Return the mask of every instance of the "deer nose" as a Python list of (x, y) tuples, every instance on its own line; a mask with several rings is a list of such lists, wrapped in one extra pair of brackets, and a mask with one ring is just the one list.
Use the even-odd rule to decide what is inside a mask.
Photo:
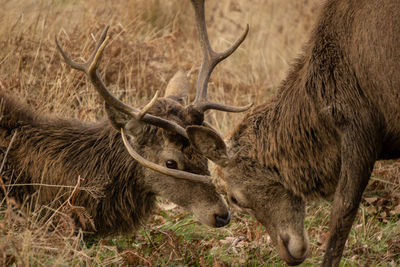
[(229, 224), (231, 217), (231, 215), (229, 211), (228, 212), (228, 213), (224, 215), (220, 216), (222, 215), (215, 214), (215, 226), (218, 227), (222, 227), (228, 224)]
[(280, 254), (281, 256), (286, 262), (289, 266), (293, 266), (298, 265), (304, 261), (307, 255), (308, 249), (308, 238), (305, 239), (293, 237), (293, 238), (286, 234), (282, 234), (284, 235), (279, 235), (278, 239), (278, 243), (280, 243)]

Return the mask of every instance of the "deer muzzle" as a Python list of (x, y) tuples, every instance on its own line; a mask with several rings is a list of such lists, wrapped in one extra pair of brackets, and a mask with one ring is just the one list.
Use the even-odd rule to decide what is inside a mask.
[(299, 236), (300, 235), (286, 233), (282, 234), (279, 234), (277, 238), (278, 252), (280, 256), (289, 266), (293, 266), (298, 265), (306, 259), (308, 251), (309, 244), (309, 240), (306, 231), (304, 231), (303, 235)]

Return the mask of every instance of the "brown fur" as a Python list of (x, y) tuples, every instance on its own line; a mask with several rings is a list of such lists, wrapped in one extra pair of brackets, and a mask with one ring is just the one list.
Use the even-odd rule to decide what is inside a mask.
[(330, 226), (330, 238), (322, 266), (338, 266), (347, 237), (354, 219), (364, 190), (376, 160), (400, 158), (400, 6), (398, 1), (332, 0), (327, 2), (318, 23), (305, 47), (303, 54), (292, 67), (275, 98), (254, 108), (235, 129), (228, 140), (228, 151), (231, 158), (229, 162), (218, 162), (222, 167), (221, 171), (231, 202), (240, 209), (251, 213), (262, 222), (278, 247), (280, 255), (290, 264), (300, 264), (307, 254), (308, 239), (304, 229), (305, 201), (334, 197)]
[[(93, 220), (96, 229), (83, 229), (101, 234), (126, 233), (134, 231), (145, 222), (155, 205), (156, 194), (163, 196), (191, 211), (202, 221), (210, 225), (214, 224), (214, 214), (224, 216), (228, 211), (225, 202), (212, 185), (169, 177), (145, 168), (132, 159), (126, 150), (118, 131), (114, 129), (108, 120), (92, 123), (87, 123), (75, 120), (69, 120), (38, 114), (4, 91), (0, 91), (0, 97), (3, 103), (2, 117), (0, 121), (0, 145), (3, 153), (10, 144), (11, 136), (15, 133), (16, 137), (7, 156), (7, 169), (2, 172), (8, 177), (7, 184), (20, 184), (33, 183), (75, 186), (79, 176), (83, 179), (73, 204), (84, 207)], [(168, 149), (179, 165), (179, 169), (199, 174), (209, 174), (206, 159), (194, 151), (190, 144), (186, 139), (153, 126), (141, 125), (136, 136), (131, 136), (131, 142), (137, 151), (149, 159), (160, 164), (164, 164), (162, 154)], [(38, 191), (39, 203), (47, 205), (53, 202), (63, 203), (73, 190), (43, 186), (12, 186), (10, 194), (22, 199)], [(160, 99), (149, 112), (175, 121), (186, 127), (186, 122), (180, 118), (183, 107), (178, 103), (167, 98)]]

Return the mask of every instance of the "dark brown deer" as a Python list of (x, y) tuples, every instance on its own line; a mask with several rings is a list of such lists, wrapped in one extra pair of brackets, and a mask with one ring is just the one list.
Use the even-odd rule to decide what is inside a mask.
[[(199, 76), (199, 85), (195, 101), (190, 104), (186, 103), (189, 86), (186, 75), (182, 71), (177, 73), (170, 83), (163, 98), (158, 99), (156, 94), (152, 101), (140, 111), (123, 103), (112, 95), (103, 82), (97, 70), (102, 54), (108, 40), (106, 28), (99, 40), (92, 57), (85, 63), (79, 64), (68, 58), (56, 40), (57, 45), (63, 57), (70, 66), (86, 73), (96, 89), (105, 101), (108, 119), (100, 122), (88, 123), (39, 114), (21, 103), (4, 91), (0, 91), (2, 102), (2, 117), (0, 121), (1, 143), (2, 149), (10, 148), (7, 157), (9, 168), (14, 174), (8, 184), (31, 184), (22, 188), (14, 186), (20, 197), (39, 191), (39, 203), (46, 205), (55, 201), (64, 202), (81, 176), (78, 190), (74, 196), (74, 205), (84, 207), (94, 223), (92, 229), (85, 229), (101, 234), (123, 233), (132, 232), (144, 222), (154, 207), (156, 194), (162, 196), (190, 211), (204, 224), (215, 227), (222, 227), (230, 222), (230, 214), (227, 204), (211, 182), (206, 158), (195, 151), (187, 136), (186, 127), (192, 125), (203, 125), (204, 111), (211, 109), (233, 112), (244, 111), (250, 107), (231, 107), (207, 101), (206, 95), (201, 95), (200, 87), (206, 84), (215, 65), (234, 52), (247, 35), (248, 28), (243, 34), (226, 52), (206, 54)], [(203, 5), (193, 2), (198, 20), (204, 18)], [(209, 46), (208, 39), (201, 39), (202, 46)], [(84, 188), (91, 188), (98, 193), (94, 196)], [(205, 30), (205, 24), (199, 24), (199, 30)]]
[(369, 180), (375, 161), (382, 159), (395, 159), (400, 157), (400, 3), (396, 0), (329, 0), (326, 4), (302, 55), (292, 67), (277, 94), (270, 102), (259, 105), (249, 112), (231, 134), (226, 143), (213, 130), (199, 126), (190, 126), (187, 130), (191, 142), (205, 155), (219, 165), (219, 175), (225, 183), (230, 203), (239, 209), (254, 215), (266, 228), (277, 248), (280, 256), (290, 265), (300, 264), (306, 258), (309, 245), (307, 233), (304, 229), (305, 203), (317, 199), (334, 197), (330, 221), (330, 235), (322, 266), (339, 266), (345, 243), (355, 217), (365, 188)]

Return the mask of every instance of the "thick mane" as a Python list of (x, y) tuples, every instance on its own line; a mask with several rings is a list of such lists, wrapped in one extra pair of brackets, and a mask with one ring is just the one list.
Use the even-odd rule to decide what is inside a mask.
[[(0, 124), (1, 130), (8, 134), (7, 140), (11, 140), (11, 133), (17, 133), (8, 156), (5, 173), (10, 175), (7, 182), (11, 184), (24, 184), (28, 183), (73, 186), (78, 182), (78, 176), (82, 178), (81, 186), (82, 190), (76, 196), (74, 205), (85, 206), (95, 222), (100, 222), (96, 227), (98, 234), (106, 231), (123, 232), (131, 231), (140, 226), (140, 222), (146, 220), (150, 212), (154, 208), (155, 196), (143, 184), (137, 162), (132, 159), (126, 151), (119, 134), (107, 121), (95, 123), (85, 123), (78, 121), (61, 119), (54, 117), (45, 117), (37, 114), (26, 106), (2, 91), (0, 96), (3, 100), (3, 116)], [(27, 195), (40, 188), (39, 198), (41, 203), (62, 203), (71, 192), (72, 188), (56, 190), (45, 186), (15, 187), (16, 196)], [(2, 146), (3, 153), (9, 144), (5, 142)]]
[(253, 109), (242, 123), (238, 125), (231, 137), (231, 142), (234, 151), (237, 147), (237, 158), (248, 158), (262, 166), (274, 170), (278, 170), (281, 178), (278, 182), (305, 199), (313, 199), (321, 197), (328, 197), (334, 190), (337, 180), (336, 173), (332, 173), (332, 169), (337, 171), (339, 167), (338, 151), (334, 146), (338, 141), (338, 136), (328, 121), (323, 120), (307, 93), (304, 86), (299, 86), (299, 77), (294, 76), (303, 65), (300, 61), (292, 67), (291, 73), (283, 83), (277, 96), (267, 103), (259, 105)]
[(0, 126), (4, 131), (5, 129), (10, 130), (16, 128), (25, 123), (32, 123), (38, 115), (32, 110), (26, 104), (22, 103), (13, 96), (9, 95), (6, 91), (0, 89)]
[[(282, 180), (278, 181), (297, 195), (307, 200), (328, 197), (334, 192), (337, 182), (340, 165), (340, 153), (338, 149), (339, 135), (329, 116), (331, 111), (328, 100), (336, 96), (336, 92), (348, 90), (341, 85), (351, 86), (355, 83), (350, 73), (346, 71), (341, 55), (332, 45), (331, 40), (336, 33), (332, 31), (327, 32), (323, 30), (325, 24), (321, 23), (314, 30), (309, 44), (304, 47), (303, 53), (290, 68), (287, 78), (282, 83), (277, 94), (273, 99), (254, 108), (237, 127), (231, 137), (231, 142), (234, 147), (241, 148), (238, 152), (239, 157), (248, 158), (267, 168), (278, 169)], [(338, 79), (336, 71), (343, 72), (343, 76), (348, 78), (347, 84)], [(333, 8), (327, 5), (326, 9)]]

